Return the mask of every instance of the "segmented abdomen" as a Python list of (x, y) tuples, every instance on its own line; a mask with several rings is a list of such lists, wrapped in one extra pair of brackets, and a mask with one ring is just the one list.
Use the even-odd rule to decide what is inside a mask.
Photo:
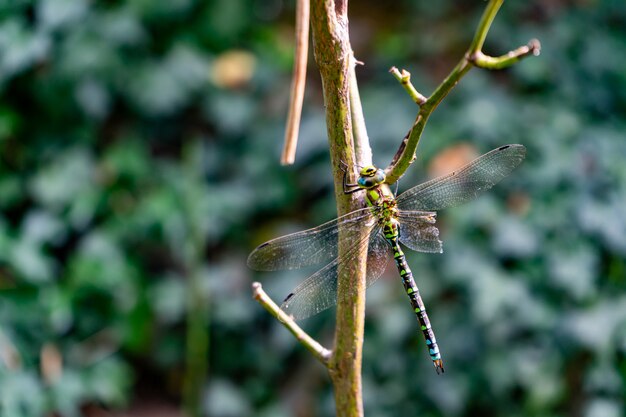
[(395, 262), (401, 277), (406, 292), (409, 297), (412, 307), (416, 315), (418, 320), (429, 351), (430, 356), (436, 369), (437, 373), (444, 372), (443, 364), (435, 336), (433, 331), (422, 299), (414, 279), (403, 252), (399, 245), (397, 235), (393, 237), (386, 236), (392, 248)]

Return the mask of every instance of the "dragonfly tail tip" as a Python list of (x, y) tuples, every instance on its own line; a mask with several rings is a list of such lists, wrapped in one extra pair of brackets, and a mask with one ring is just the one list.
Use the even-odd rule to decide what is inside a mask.
[(441, 374), (442, 374), (446, 371), (445, 370), (443, 366), (443, 361), (440, 359), (438, 359), (433, 361), (433, 364), (438, 375)]

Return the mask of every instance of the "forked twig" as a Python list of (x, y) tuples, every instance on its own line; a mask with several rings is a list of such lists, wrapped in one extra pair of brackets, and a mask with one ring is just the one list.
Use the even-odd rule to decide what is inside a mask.
[(534, 39), (527, 44), (499, 57), (486, 56), (481, 50), (493, 20), (504, 0), (490, 0), (481, 18), (473, 39), (467, 52), (456, 66), (428, 98), (420, 95), (410, 82), (410, 74), (404, 70), (400, 73), (397, 69), (393, 68), (389, 71), (398, 79), (414, 101), (419, 104), (420, 108), (413, 125), (403, 140), (390, 164), (385, 170), (387, 183), (392, 184), (399, 179), (414, 160), (417, 147), (425, 126), (429, 117), (435, 109), (456, 85), (463, 76), (474, 66), (489, 69), (500, 69), (505, 68), (517, 62), (524, 57), (532, 55), (539, 55), (541, 47), (539, 41)]

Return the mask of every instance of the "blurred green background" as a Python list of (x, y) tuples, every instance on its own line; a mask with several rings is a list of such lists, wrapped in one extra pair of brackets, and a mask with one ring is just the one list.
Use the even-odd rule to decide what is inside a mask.
[[(247, 269), (245, 259), (252, 248), (271, 237), (316, 225), (336, 216), (319, 77), (311, 61), (296, 165), (279, 166), (292, 62), (294, 3), (280, 0), (158, 1), (21, 0), (0, 2), (0, 409), (2, 417), (75, 416), (180, 416), (184, 406), (208, 416), (333, 416), (333, 393), (324, 369), (251, 298), (250, 283), (259, 279), (275, 300), (281, 300), (308, 271), (258, 274)], [(393, 273), (369, 290), (363, 365), (366, 416), (556, 416), (617, 417), (626, 414), (626, 88), (626, 3), (616, 0), (506, 1), (488, 36), (485, 51), (496, 56), (538, 37), (543, 53), (500, 73), (473, 69), (429, 120), (416, 161), (400, 182), (400, 192), (462, 159), (510, 142), (527, 146), (528, 158), (519, 170), (475, 202), (439, 213), (444, 255), (407, 254), (428, 309), (447, 366), (444, 377), (435, 374), (398, 278)], [(356, 57), (366, 63), (357, 69), (375, 163), (386, 167), (415, 116), (417, 108), (387, 70), (393, 65), (410, 70), (416, 88), (428, 95), (460, 58), (468, 46), (485, 1), (377, 1), (350, 3), (351, 36)], [(307, 331), (330, 347), (334, 323), (332, 310), (302, 323)]]

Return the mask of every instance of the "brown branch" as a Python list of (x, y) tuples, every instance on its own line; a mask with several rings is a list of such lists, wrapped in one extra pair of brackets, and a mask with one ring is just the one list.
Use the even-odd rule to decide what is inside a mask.
[(290, 99), (284, 143), (281, 159), (281, 165), (290, 165), (294, 163), (301, 117), (304, 94), (306, 82), (306, 71), (308, 59), (308, 47), (309, 29), (310, 9), (309, 0), (297, 0), (296, 7), (295, 44), (295, 58), (292, 82), (291, 87)]
[[(352, 51), (348, 34), (347, 0), (320, 0), (311, 2), (311, 26), (314, 42), (314, 54), (321, 75), (330, 153), (334, 169), (335, 195), (337, 203), (338, 214), (341, 215), (362, 207), (360, 196), (343, 194), (343, 173), (340, 162), (344, 162), (350, 167), (363, 162), (361, 158), (366, 157), (365, 150), (370, 148), (363, 131), (353, 136), (352, 112), (350, 100), (350, 86), (353, 72)], [(361, 370), (363, 335), (364, 329), (366, 254), (366, 247), (356, 257), (349, 265), (342, 265), (338, 270), (336, 323), (333, 353), (329, 362), (329, 371), (334, 387), (336, 410), (337, 416), (346, 417), (363, 417)], [(348, 252), (351, 240), (367, 236), (346, 236), (344, 231), (340, 231), (338, 256), (343, 256)], [(365, 229), (360, 233), (364, 235), (369, 232)]]

